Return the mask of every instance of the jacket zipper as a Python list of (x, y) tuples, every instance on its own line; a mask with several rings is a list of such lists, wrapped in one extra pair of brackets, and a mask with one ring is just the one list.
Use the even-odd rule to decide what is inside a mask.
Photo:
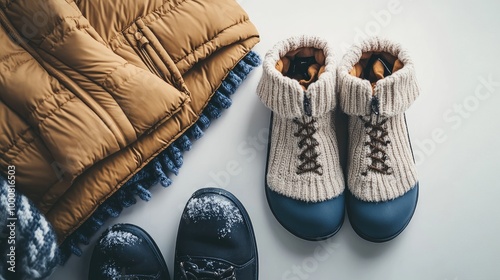
[(148, 39), (144, 36), (143, 32), (139, 29), (135, 34), (134, 36), (138, 43), (138, 48), (144, 62), (150, 71), (152, 72), (159, 77), (163, 79), (163, 75), (162, 75), (160, 70), (159, 69), (153, 61), (151, 57), (147, 51), (146, 48), (149, 44), (150, 43)]
[(310, 98), (308, 97), (307, 96), (306, 92), (304, 91), (303, 103), (304, 111), (307, 116), (312, 116), (312, 107)]

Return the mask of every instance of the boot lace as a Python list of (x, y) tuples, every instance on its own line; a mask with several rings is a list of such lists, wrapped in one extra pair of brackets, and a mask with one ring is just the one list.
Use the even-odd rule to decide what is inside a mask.
[(146, 276), (142, 275), (140, 276), (116, 276), (111, 279), (113, 280), (157, 280), (159, 276)]
[(188, 261), (180, 262), (180, 268), (182, 280), (236, 280), (235, 272), (233, 266), (231, 266), (226, 269), (216, 271), (212, 270), (203, 269), (199, 268), (196, 264)]
[(293, 121), (298, 127), (298, 130), (293, 135), (299, 138), (298, 147), (302, 150), (298, 157), (301, 162), (297, 167), (296, 173), (299, 175), (304, 173), (311, 172), (321, 175), (323, 174), (322, 166), (318, 162), (319, 153), (316, 152), (316, 147), (320, 145), (313, 135), (318, 131), (315, 125), (317, 121), (315, 118), (311, 118), (311, 120), (306, 120), (304, 116), (302, 119), (295, 118)]
[[(367, 156), (371, 159), (371, 164), (368, 165), (368, 170), (387, 175), (392, 175), (392, 168), (387, 164), (388, 156), (386, 150), (387, 146), (391, 143), (388, 137), (388, 133), (386, 123), (388, 119), (386, 118), (379, 122), (379, 107), (378, 98), (374, 97), (371, 104), (372, 112), (369, 119), (365, 120), (360, 115), (360, 119), (364, 122), (364, 126), (369, 137), (369, 141), (365, 141), (365, 146), (369, 147), (370, 151)], [(363, 172), (362, 175), (366, 176), (368, 172)], [(374, 115), (376, 115), (376, 120), (372, 119)]]

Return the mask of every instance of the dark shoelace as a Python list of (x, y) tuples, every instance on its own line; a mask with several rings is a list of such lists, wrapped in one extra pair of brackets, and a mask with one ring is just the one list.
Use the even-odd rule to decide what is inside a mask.
[(322, 166), (317, 162), (319, 155), (316, 151), (316, 147), (319, 145), (318, 141), (314, 138), (314, 134), (315, 134), (317, 130), (315, 126), (317, 121), (314, 117), (309, 121), (307, 121), (304, 116), (301, 120), (297, 118), (293, 119), (293, 122), (298, 126), (298, 130), (293, 135), (299, 138), (298, 146), (302, 151), (298, 157), (301, 162), (301, 164), (297, 166), (297, 173), (298, 175), (309, 172), (313, 172), (319, 175), (323, 174)]
[[(387, 138), (388, 134), (385, 124), (387, 120), (386, 118), (379, 122), (380, 112), (380, 102), (377, 96), (373, 96), (370, 105), (371, 111), (370, 120), (364, 120), (360, 115), (360, 118), (364, 123), (365, 128), (367, 128), (367, 133), (370, 139), (369, 141), (365, 142), (365, 145), (370, 147), (370, 152), (367, 156), (371, 158), (371, 163), (368, 167), (368, 170), (387, 175), (392, 174), (392, 170), (386, 162), (388, 156), (385, 149), (390, 142)], [(384, 68), (384, 77), (388, 76), (392, 74), (391, 69), (394, 67), (380, 55), (372, 55), (367, 64), (364, 70), (364, 77), (366, 80), (370, 80), (370, 75), (373, 66), (376, 61), (381, 62)], [(376, 121), (373, 123), (373, 116), (376, 115)], [(362, 175), (366, 176), (368, 172), (363, 172)]]
[[(367, 128), (366, 132), (368, 135), (370, 140), (364, 143), (367, 146), (369, 146), (370, 152), (367, 156), (371, 158), (371, 164), (367, 166), (369, 170), (379, 173), (383, 174), (388, 175), (392, 174), (392, 168), (386, 163), (388, 156), (385, 148), (390, 144), (390, 140), (387, 139), (388, 134), (387, 129), (385, 125), (388, 119), (384, 119), (379, 122), (378, 119), (378, 114), (377, 119), (374, 123), (371, 116), (369, 120), (364, 120), (361, 116), (360, 118), (364, 123), (365, 128)], [(366, 176), (368, 172), (365, 172), (361, 175)]]
[(158, 276), (144, 276), (140, 275), (142, 276), (116, 276), (111, 279), (113, 280), (154, 280), (159, 279)]
[(234, 268), (235, 267), (231, 266), (226, 269), (220, 271), (216, 271), (204, 269), (200, 269), (197, 265), (189, 261), (185, 261), (180, 263), (180, 268), (182, 275), (182, 280), (236, 280), (234, 273)]

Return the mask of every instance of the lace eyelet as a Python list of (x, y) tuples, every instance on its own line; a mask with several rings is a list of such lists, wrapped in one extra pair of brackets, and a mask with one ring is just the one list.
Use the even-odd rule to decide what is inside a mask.
[(232, 279), (236, 279), (234, 266), (230, 266), (226, 268), (219, 267), (216, 269), (212, 266), (205, 265), (204, 268), (201, 268), (196, 264), (190, 261), (180, 262), (180, 267), (181, 279), (184, 280), (209, 279), (217, 280)]

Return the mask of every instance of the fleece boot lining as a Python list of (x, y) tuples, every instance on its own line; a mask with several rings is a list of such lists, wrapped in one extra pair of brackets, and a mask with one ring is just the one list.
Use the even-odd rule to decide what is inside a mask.
[(377, 81), (382, 79), (401, 69), (404, 66), (402, 62), (394, 56), (388, 53), (382, 52), (366, 52), (362, 54), (362, 55), (358, 63), (356, 63), (349, 73), (354, 76), (368, 80), (369, 80), (373, 89), (375, 86)]
[(323, 50), (318, 49), (311, 47), (303, 47), (289, 52), (276, 63), (276, 69), (281, 73), (289, 78), (297, 80), (305, 91), (310, 84), (314, 83), (325, 70), (325, 56)]

